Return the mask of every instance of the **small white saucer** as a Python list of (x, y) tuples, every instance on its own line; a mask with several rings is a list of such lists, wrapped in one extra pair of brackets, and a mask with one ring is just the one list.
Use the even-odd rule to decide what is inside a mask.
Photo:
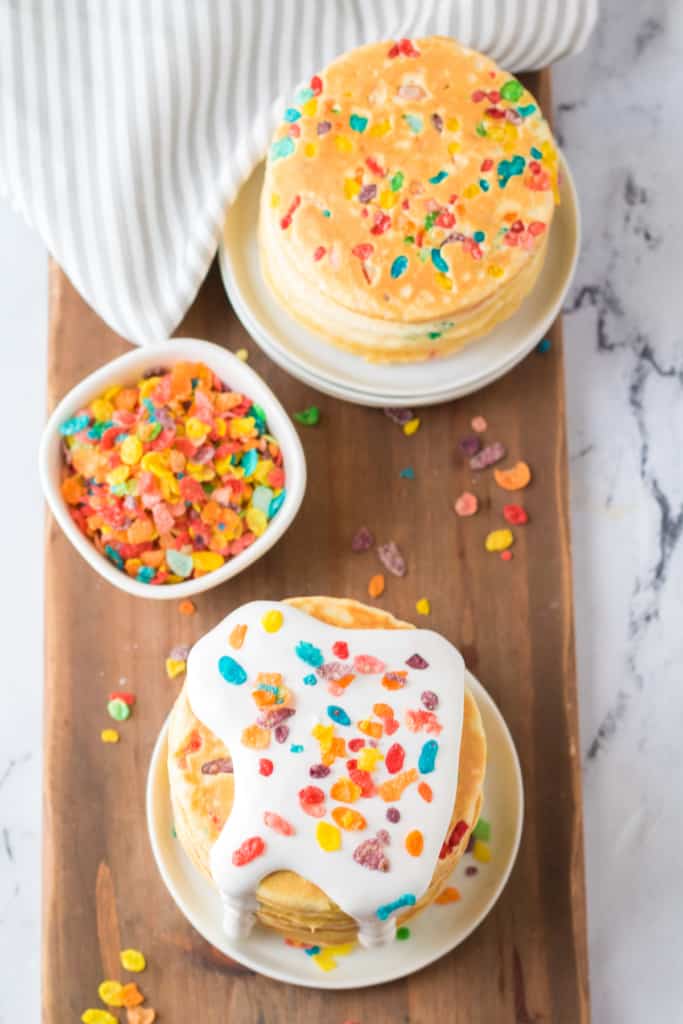
[[(222, 907), (217, 892), (192, 865), (174, 835), (167, 769), (167, 722), (163, 726), (153, 752), (148, 776), (146, 804), (148, 827), (154, 856), (165, 884), (181, 912), (207, 941), (231, 958), (258, 973), (292, 984), (321, 989), (359, 988), (383, 983), (415, 972), (457, 947), (477, 926), (495, 904), (511, 872), (519, 846), (523, 814), (523, 789), (519, 761), (509, 730), (495, 704), (477, 680), (468, 672), (465, 679), (480, 709), (489, 747), (483, 816), (491, 824), (490, 863), (477, 863), (467, 854), (454, 871), (451, 882), (462, 893), (459, 902), (431, 906), (408, 923), (410, 938), (370, 952), (356, 945), (350, 953), (337, 957), (337, 968), (325, 972), (305, 950), (288, 946), (280, 936), (258, 925), (250, 937), (237, 943), (228, 939), (222, 929)], [(465, 870), (475, 864), (478, 871), (469, 877)]]
[(257, 240), (259, 202), (264, 166), (259, 164), (243, 187), (227, 215), (219, 255), (221, 274), (231, 305), (257, 344), (285, 371), (322, 392), (362, 405), (379, 406), (427, 405), (462, 397), (493, 382), (520, 362), (543, 337), (559, 313), (574, 272), (579, 249), (580, 227), (577, 193), (567, 163), (562, 156), (561, 203), (555, 213), (545, 263), (535, 287), (517, 312), (487, 335), (456, 354), (420, 363), (387, 365), (372, 364), (325, 341), (294, 320), (276, 303), (261, 274)]

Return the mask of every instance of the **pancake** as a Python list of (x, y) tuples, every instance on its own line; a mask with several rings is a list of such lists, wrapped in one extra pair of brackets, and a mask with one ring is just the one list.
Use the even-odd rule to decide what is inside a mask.
[(288, 312), (326, 340), (377, 362), (418, 361), (461, 348), (512, 315), (532, 288), (542, 267), (557, 194), (557, 155), (551, 132), (532, 94), (488, 58), (441, 36), (421, 40), (374, 43), (343, 55), (296, 93), (270, 146), (262, 194), (259, 233), (262, 270), (275, 297)]
[[(226, 745), (194, 714), (189, 702), (187, 683), (180, 694), (171, 715), (168, 744), (168, 762), (171, 796), (178, 839), (196, 867), (212, 881), (211, 852), (231, 814), (235, 797), (234, 777), (230, 769), (231, 754)], [(356, 940), (358, 933), (357, 921), (346, 913), (320, 888), (293, 870), (277, 870), (260, 879), (256, 889), (256, 916), (261, 923), (296, 941), (324, 945), (336, 945)], [(398, 915), (398, 922), (406, 920), (435, 899), (466, 847), (471, 830), (479, 817), (486, 760), (486, 742), (478, 709), (472, 695), (465, 689), (463, 707), (461, 742), (459, 746), (457, 790), (445, 833), (437, 837), (437, 847), (457, 830), (451, 848), (443, 846), (426, 891), (417, 900)], [(384, 629), (409, 630), (413, 627), (378, 609), (367, 607), (355, 601), (323, 597), (293, 598), (286, 603), (317, 620), (340, 629)]]

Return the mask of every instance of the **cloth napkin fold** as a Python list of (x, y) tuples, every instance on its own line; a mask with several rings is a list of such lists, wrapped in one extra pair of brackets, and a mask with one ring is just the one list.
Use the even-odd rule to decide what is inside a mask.
[(295, 87), (341, 52), (365, 42), (442, 33), (487, 53), (510, 71), (535, 69), (582, 49), (597, 17), (597, 0), (118, 0), (102, 3), (85, 0), (0, 0), (0, 190), (37, 230), (87, 302), (119, 333), (138, 345), (167, 338), (191, 304), (216, 252), (225, 209), (265, 151), (285, 99)]

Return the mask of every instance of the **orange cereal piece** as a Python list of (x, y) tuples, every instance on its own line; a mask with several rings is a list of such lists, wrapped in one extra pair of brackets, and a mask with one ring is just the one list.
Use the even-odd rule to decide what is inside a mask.
[(270, 744), (271, 730), (257, 725), (250, 725), (243, 730), (241, 737), (241, 741), (243, 745), (253, 749), (266, 749)]
[(229, 637), (229, 645), (235, 650), (239, 650), (243, 645), (248, 628), (246, 624), (238, 624), (232, 630)]
[(127, 1024), (153, 1024), (156, 1020), (156, 1011), (151, 1007), (138, 1007), (127, 1009)]
[(435, 899), (435, 904), (444, 905), (459, 901), (461, 897), (459, 890), (455, 887), (445, 887)]
[(330, 796), (334, 799), (346, 803), (353, 803), (361, 796), (361, 788), (348, 777), (342, 777), (335, 781), (330, 790)]
[(64, 479), (61, 489), (64, 500), (69, 504), (77, 504), (81, 499), (85, 493), (85, 488), (79, 475), (75, 475)]
[(494, 469), (494, 478), (499, 487), (507, 491), (514, 491), (524, 489), (531, 482), (531, 472), (530, 468), (526, 462), (518, 461), (511, 469)]
[(334, 763), (337, 757), (346, 757), (346, 741), (339, 737), (333, 737), (331, 741), (324, 751), (321, 744), (322, 756), (322, 763), (328, 766)]
[(362, 732), (376, 739), (382, 738), (383, 733), (383, 727), (380, 723), (374, 722), (371, 720), (360, 720), (357, 724), (358, 729)]
[(426, 803), (431, 803), (433, 799), (433, 792), (431, 788), (425, 781), (419, 783), (418, 788), (418, 793)]
[(332, 816), (337, 825), (341, 828), (348, 831), (363, 831), (367, 826), (367, 822), (363, 815), (355, 809), (339, 806), (332, 809)]
[(341, 677), (340, 679), (335, 681), (335, 686), (341, 689), (345, 689), (355, 678), (355, 674), (351, 674)]
[(417, 857), (422, 854), (424, 846), (424, 841), (423, 834), (418, 830), (413, 830), (405, 837), (405, 846), (408, 853), (412, 856)]
[(123, 986), (120, 994), (123, 1006), (127, 1008), (139, 1006), (144, 1001), (145, 997), (138, 988), (136, 982), (131, 982)]
[(384, 676), (382, 680), (382, 686), (388, 690), (393, 691), (401, 689), (405, 686), (405, 682), (407, 675), (407, 671), (397, 671)]
[(192, 601), (187, 598), (179, 603), (178, 610), (181, 615), (186, 616), (192, 616), (196, 611), (196, 607)]
[(387, 703), (375, 703), (373, 706), (373, 713), (378, 717), (385, 719), (391, 719), (395, 716), (393, 710)]
[(381, 798), (386, 802), (393, 802), (399, 800), (406, 788), (418, 779), (418, 774), (417, 769), (412, 768), (396, 775), (382, 783), (378, 788), (378, 792)]
[(251, 695), (256, 705), (260, 708), (274, 705), (276, 699), (275, 695), (272, 691), (256, 689), (252, 691)]
[(385, 577), (381, 574), (375, 574), (370, 580), (368, 584), (368, 593), (371, 598), (377, 598), (383, 594), (385, 587)]

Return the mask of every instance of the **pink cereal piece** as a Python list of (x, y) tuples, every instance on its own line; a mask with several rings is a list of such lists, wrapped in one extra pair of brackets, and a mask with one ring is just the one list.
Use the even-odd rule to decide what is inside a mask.
[(479, 503), (477, 497), (470, 492), (465, 491), (457, 498), (454, 504), (454, 508), (457, 515), (463, 517), (469, 517), (474, 515), (478, 510)]
[(355, 657), (353, 662), (354, 670), (360, 674), (378, 674), (384, 671), (386, 667), (385, 663), (379, 659), (370, 655), (359, 655)]
[(282, 835), (287, 836), (291, 836), (295, 834), (295, 828), (282, 816), (274, 812), (266, 811), (264, 814), (264, 821), (265, 825)]
[(488, 426), (487, 420), (483, 416), (479, 415), (472, 418), (470, 425), (472, 430), (478, 433), (482, 433), (485, 432)]

